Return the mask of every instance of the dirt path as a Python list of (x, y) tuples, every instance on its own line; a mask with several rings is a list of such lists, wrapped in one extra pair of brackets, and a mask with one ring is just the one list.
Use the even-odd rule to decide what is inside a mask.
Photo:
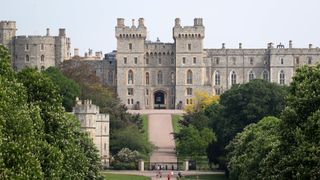
[(171, 118), (171, 114), (163, 113), (159, 114), (149, 114), (149, 141), (151, 142), (158, 147), (158, 149), (154, 151), (150, 157), (150, 163), (156, 163), (160, 162), (167, 163), (176, 163), (177, 161), (174, 148), (175, 148), (175, 144), (172, 133), (173, 131), (172, 123)]

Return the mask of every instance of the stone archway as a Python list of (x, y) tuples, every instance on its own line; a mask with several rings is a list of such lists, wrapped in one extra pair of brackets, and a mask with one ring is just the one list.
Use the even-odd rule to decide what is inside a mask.
[(166, 109), (167, 107), (167, 99), (166, 101), (167, 96), (166, 92), (161, 90), (156, 90), (158, 91), (155, 91), (153, 95), (154, 95), (154, 100), (153, 105), (154, 103), (154, 109)]

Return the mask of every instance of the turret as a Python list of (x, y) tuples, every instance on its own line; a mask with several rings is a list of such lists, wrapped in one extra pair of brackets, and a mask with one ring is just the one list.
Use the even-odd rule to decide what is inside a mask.
[[(8, 48), (9, 48), (10, 52), (13, 48), (13, 40), (16, 35), (16, 22), (14, 21), (0, 21), (0, 44), (2, 44)], [(11, 53), (13, 53), (12, 51)]]

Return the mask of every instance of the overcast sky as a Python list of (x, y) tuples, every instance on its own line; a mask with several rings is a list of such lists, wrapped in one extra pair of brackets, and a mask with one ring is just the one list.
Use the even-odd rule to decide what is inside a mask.
[(71, 38), (72, 48), (79, 48), (82, 55), (89, 47), (96, 51), (110, 52), (116, 48), (116, 40), (114, 36), (114, 28), (116, 24), (116, 18), (120, 17), (125, 18), (126, 25), (130, 25), (133, 18), (136, 19), (143, 17), (148, 30), (150, 40), (155, 41), (158, 36), (162, 42), (173, 42), (172, 35), (172, 29), (175, 17), (180, 17), (182, 26), (193, 25), (193, 17), (202, 17), (206, 31), (206, 36), (204, 40), (204, 48), (220, 48), (222, 43), (226, 43), (226, 48), (237, 48), (239, 42), (242, 42), (244, 48), (266, 48), (268, 42), (273, 42), (277, 44), (281, 42), (287, 46), (289, 40), (293, 40), (293, 47), (307, 47), (310, 42), (316, 46), (320, 46), (320, 0), (198, 0), (194, 1), (190, 0), (160, 0), (156, 1), (148, 0), (0, 0), (0, 20), (13, 20), (17, 22), (17, 35), (45, 35), (46, 29), (49, 26), (52, 35), (57, 35), (58, 28), (62, 27), (66, 28), (67, 36)]

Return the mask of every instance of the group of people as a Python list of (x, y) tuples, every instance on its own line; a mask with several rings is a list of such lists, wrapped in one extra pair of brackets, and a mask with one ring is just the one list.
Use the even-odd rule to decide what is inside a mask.
[[(157, 172), (156, 177), (158, 178), (162, 178), (163, 174), (162, 176), (162, 171), (161, 170), (163, 169), (161, 165), (159, 165), (155, 168), (157, 168)], [(174, 173), (175, 172), (171, 171), (166, 175), (168, 176), (166, 176), (168, 180), (170, 180), (174, 175)], [(181, 178), (182, 177), (182, 173), (179, 171), (177, 175), (178, 175), (178, 178)]]

